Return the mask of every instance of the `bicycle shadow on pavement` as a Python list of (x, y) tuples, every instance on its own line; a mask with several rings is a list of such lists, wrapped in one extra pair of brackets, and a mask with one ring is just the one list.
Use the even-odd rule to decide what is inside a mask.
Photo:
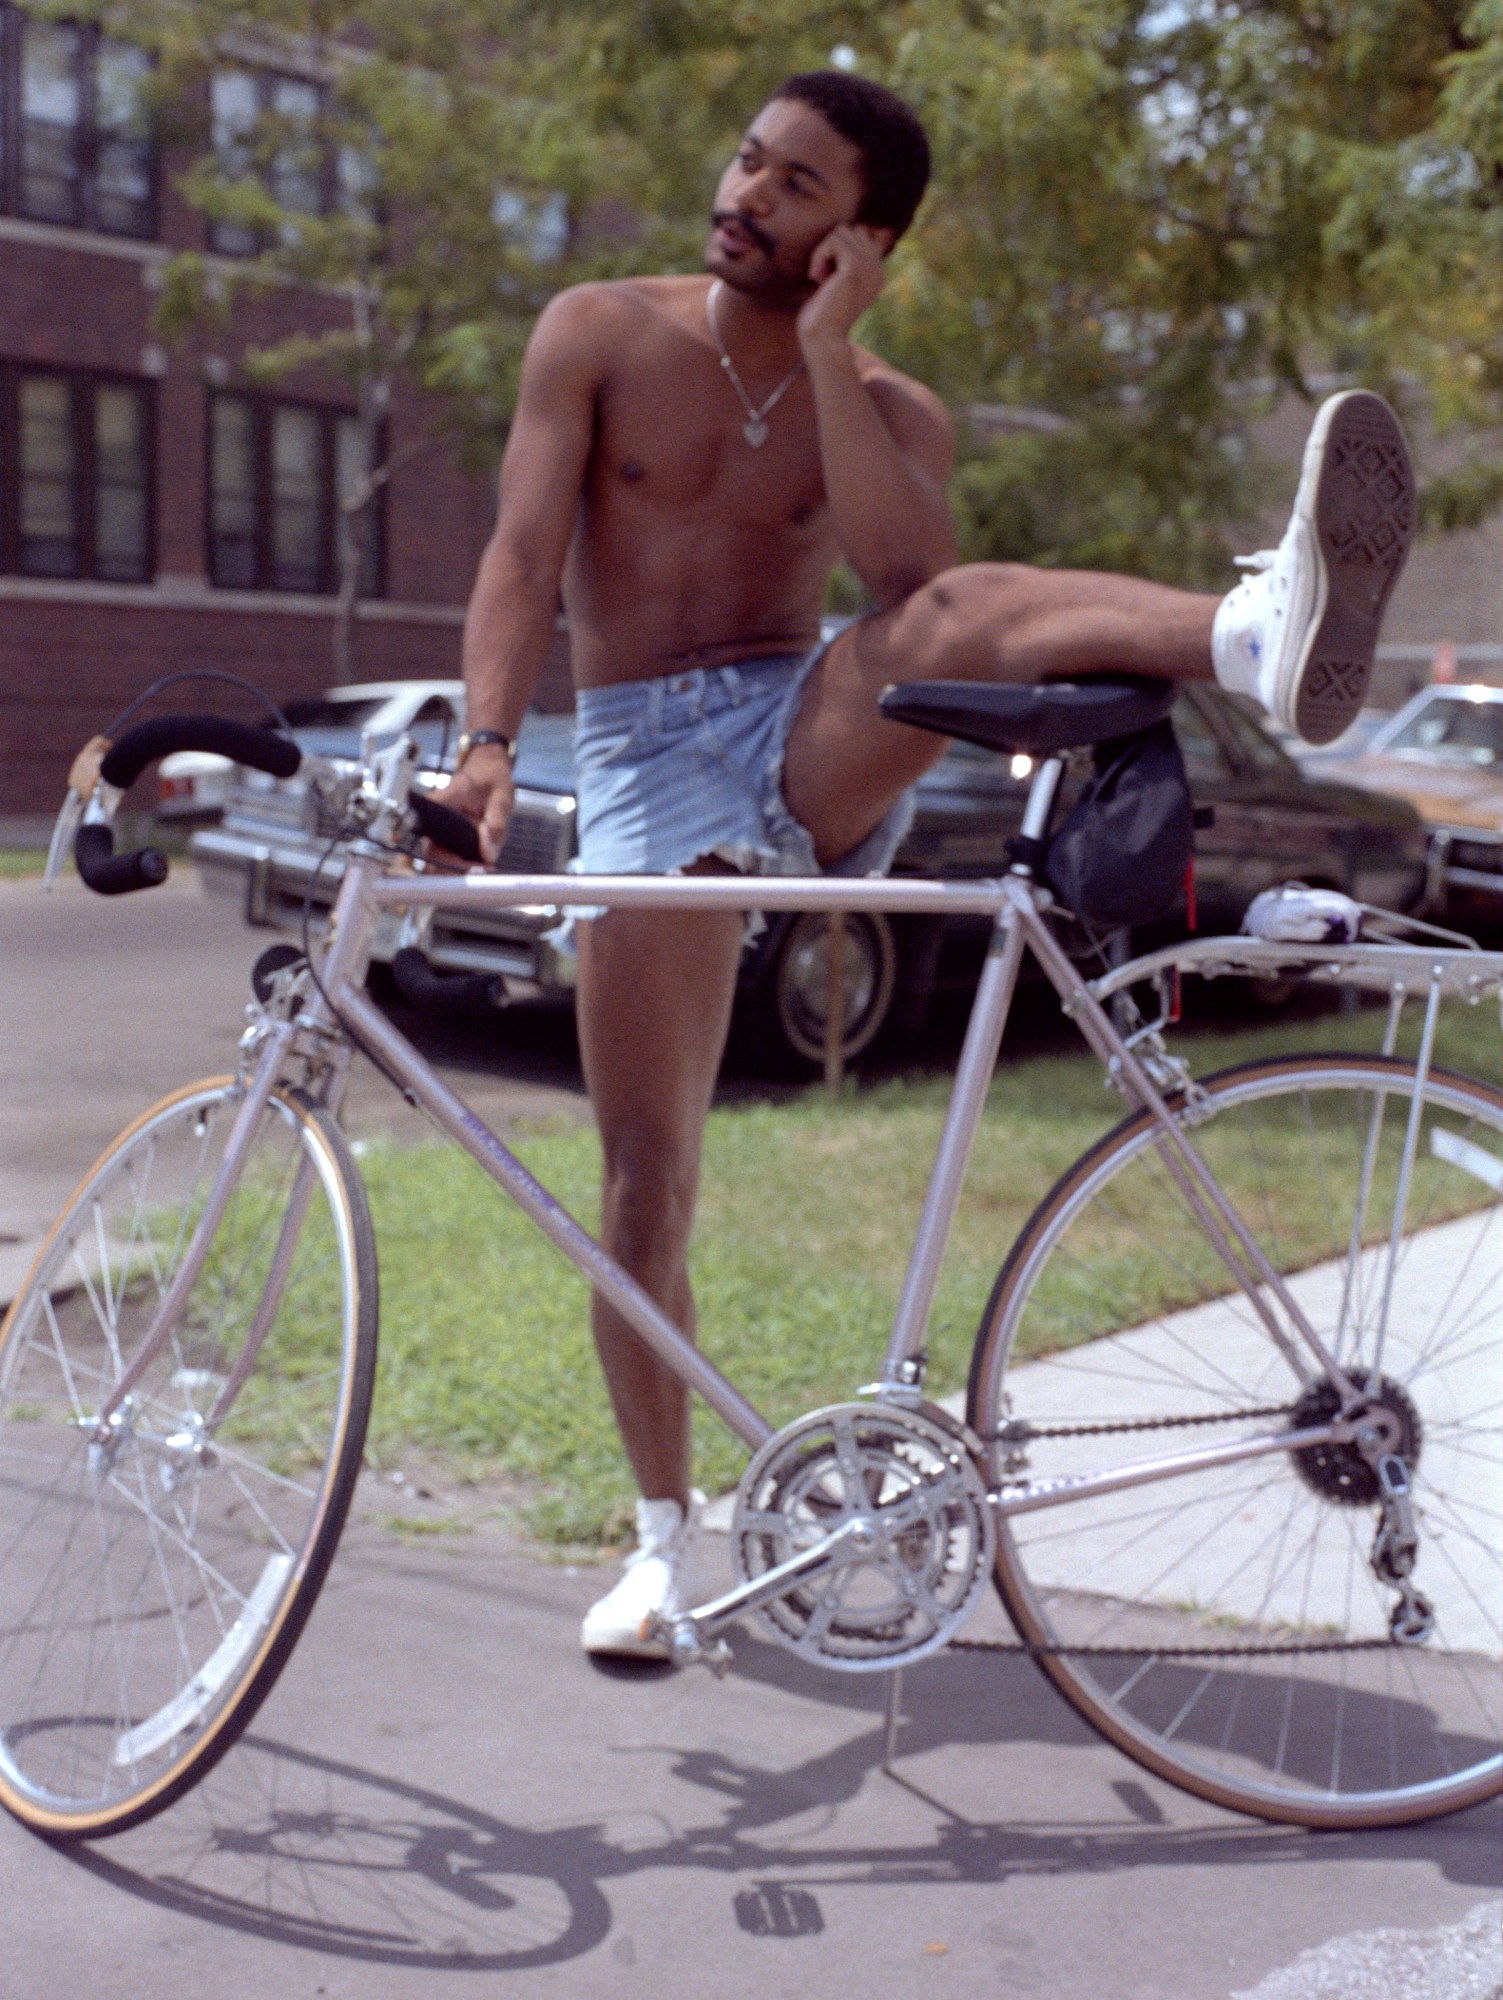
[[(1276, 1655), (1257, 1675), (1222, 1670), (1201, 1657), (1162, 1661), (1131, 1704), (1134, 1715), (1174, 1729), (1175, 1741), (1189, 1752), (1220, 1749), (1230, 1718), (1236, 1719), (1241, 1744), (1281, 1744), (1280, 1769), (1318, 1792), (1329, 1779), (1332, 1740), (1344, 1738), (1346, 1782), (1350, 1788), (1380, 1790), (1390, 1783), (1390, 1758), (1401, 1757), (1408, 1769), (1467, 1769), (1494, 1754), (1494, 1743), (1471, 1734), (1455, 1719), (1456, 1698), (1472, 1693), (1469, 1678), (1442, 1670), (1426, 1681), (1424, 1656), (1405, 1656), (1414, 1698), (1399, 1702), (1388, 1683), (1389, 1648), (1362, 1654), (1314, 1658), (1315, 1674), (1300, 1679)], [(901, 1684), (897, 1755), (907, 1759), (968, 1743), (1037, 1742), (1079, 1747), (1098, 1739), (1014, 1641), (1003, 1640), (1004, 1651), (969, 1650), (963, 1641), (906, 1671)], [(804, 1698), (853, 1707), (848, 1680), (739, 1632), (734, 1665), (739, 1678), (766, 1682)], [(1101, 1663), (1103, 1682), (1136, 1680), (1142, 1668), (1128, 1653)], [(886, 1709), (888, 1676), (873, 1691), (873, 1705)], [(1448, 1702), (1453, 1727), (1435, 1726)], [(1124, 1774), (1135, 1768), (1123, 1757)]]
[(736, 1925), (753, 1936), (812, 1937), (824, 1929), (819, 1893), (877, 1886), (889, 1893), (1173, 1868), (1421, 1861), (1458, 1883), (1494, 1888), (1500, 1816), (1496, 1803), (1439, 1823), (1375, 1832), (1318, 1834), (1244, 1821), (1140, 1782), (1129, 1763), (1108, 1753), (1118, 1775), (1088, 1787), (1089, 1813), (1038, 1815), (1036, 1783), (1026, 1794), (987, 1774), (985, 1798), (1018, 1807), (1014, 1817), (964, 1811), (978, 1789), (975, 1761), (926, 1754), (997, 1739), (997, 1702), (1031, 1704), (1027, 1683), (1063, 1720), (1047, 1737), (1074, 1746), (1093, 1741), (1026, 1661), (955, 1655), (931, 1664), (954, 1672), (909, 1677), (896, 1782), (881, 1775), (886, 1732), (879, 1686), (869, 1714), (846, 1695), (854, 1729), (824, 1752), (774, 1769), (721, 1749), (633, 1743), (628, 1785), (618, 1764), (600, 1774), (600, 1816), (528, 1824), (397, 1776), (251, 1734), (190, 1798), (153, 1822), (103, 1846), (71, 1850), (72, 1863), (96, 1880), (191, 1920), (343, 1959), (438, 1973), (504, 1973), (567, 1963), (592, 1954), (613, 1932), (610, 1885), (651, 1874), (655, 1911), (703, 1912), (710, 1882), (724, 1882)]

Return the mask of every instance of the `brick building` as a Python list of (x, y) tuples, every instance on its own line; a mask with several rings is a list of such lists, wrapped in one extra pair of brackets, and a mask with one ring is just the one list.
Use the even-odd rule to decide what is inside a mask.
[[(350, 396), (339, 385), (293, 377), (270, 393), (248, 391), (238, 365), (245, 348), (326, 323), (338, 301), (292, 290), (237, 305), (232, 329), (167, 348), (154, 333), (153, 309), (166, 259), (182, 249), (235, 254), (175, 192), (173, 164), (140, 135), (141, 57), (88, 26), (41, 21), (0, 0), (0, 817), (54, 810), (75, 749), (153, 678), (179, 669), (211, 667), (237, 672), (279, 696), (321, 688), (331, 677), (337, 487), (351, 440)], [(463, 474), (447, 455), (429, 451), (396, 474), (381, 505), (353, 639), (353, 677), (442, 676), (457, 672), (462, 608), (492, 515), (492, 482)], [(224, 93), (281, 91), (291, 116), (314, 83), (296, 76), (227, 66)], [(398, 398), (389, 422), (394, 451), (425, 428), (417, 397)]]

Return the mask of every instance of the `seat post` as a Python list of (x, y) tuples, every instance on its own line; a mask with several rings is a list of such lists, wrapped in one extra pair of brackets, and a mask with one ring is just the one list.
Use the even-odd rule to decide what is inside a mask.
[(1053, 755), (1041, 761), (1031, 783), (1017, 845), (1023, 850), (1012, 864), (1011, 873), (1031, 877), (1034, 871), (1031, 861), (1022, 857), (1037, 851), (1047, 832), (1049, 820), (1065, 764), (1064, 757)]

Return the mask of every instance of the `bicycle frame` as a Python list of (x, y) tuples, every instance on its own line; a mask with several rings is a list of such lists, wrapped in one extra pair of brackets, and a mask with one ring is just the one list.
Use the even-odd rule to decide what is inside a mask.
[[(387, 913), (493, 911), (518, 905), (739, 911), (825, 910), (982, 915), (993, 920), (992, 942), (976, 995), (937, 1154), (875, 1393), (898, 1402), (920, 1400), (924, 1340), (950, 1232), (1025, 953), (1031, 952), (1085, 1038), (1127, 1097), (1153, 1119), (1164, 1164), (1240, 1290), (1302, 1387), (1318, 1376), (1336, 1384), (1343, 1400), (1334, 1418), (1315, 1427), (1259, 1433), (1229, 1444), (1149, 1457), (1109, 1473), (1084, 1473), (992, 1496), (998, 1514), (1030, 1511), (1254, 1456), (1358, 1439), (1365, 1384), (1347, 1377), (1237, 1212), (1147, 1069), (1105, 1010), (1112, 994), (1168, 965), (1196, 964), (1211, 972), (1313, 964), (1394, 995), (1390, 1041), (1403, 993), (1427, 989), (1430, 999), (1420, 1061), (1427, 1067), (1440, 991), (1490, 991), (1503, 975), (1498, 955), (1396, 946), (1286, 947), (1244, 939), (1208, 940), (1136, 961), (1086, 982), (1048, 929), (1046, 896), (1022, 866), (1002, 878), (966, 883), (930, 880), (714, 876), (639, 877), (450, 875), (388, 872), (379, 853), (352, 849), (331, 916), (318, 993), (296, 1022), (270, 1024), (204, 1214), (152, 1329), (98, 1419), (95, 1437), (105, 1443), (117, 1412), (171, 1324), (176, 1301), (191, 1289), (255, 1125), (291, 1050), (329, 1042), (343, 1024), (400, 1086), (508, 1195), (611, 1303), (663, 1366), (709, 1405), (752, 1451), (774, 1435), (769, 1422), (530, 1172), (370, 1001), (363, 986), (375, 924)], [(275, 1315), (275, 1297), (264, 1304), (212, 1418), (218, 1419), (253, 1360), (259, 1333)], [(348, 1060), (325, 1062), (324, 1100), (337, 1110)], [(1048, 814), (1047, 765), (1030, 800), (1030, 819)]]
[[(1351, 1440), (1363, 1385), (1349, 1380), (1257, 1243), (1161, 1093), (1106, 1011), (1102, 999), (1131, 980), (1131, 965), (1094, 987), (1083, 979), (1047, 926), (1044, 895), (1024, 871), (970, 885), (946, 881), (708, 876), (654, 877), (393, 875), (373, 857), (352, 855), (331, 918), (331, 947), (320, 978), (334, 1010), (413, 1098), (513, 1199), (613, 1304), (664, 1366), (705, 1401), (752, 1450), (772, 1435), (770, 1425), (441, 1079), (367, 998), (362, 984), (370, 932), (383, 912), (494, 910), (515, 905), (741, 911), (832, 910), (989, 916), (993, 940), (975, 998), (935, 1163), (881, 1370), (877, 1393), (900, 1400), (917, 1398), (924, 1339), (954, 1216), (1025, 953), (1031, 952), (1093, 1050), (1158, 1126), (1164, 1161), (1241, 1291), (1303, 1385), (1318, 1374), (1340, 1386), (1343, 1408), (1330, 1423), (1142, 1461), (1130, 1474), (1132, 1483), (1189, 1472), (1225, 1459)], [(1430, 972), (1435, 955), (1379, 946), (1347, 950), (1380, 961), (1385, 985), (1403, 970), (1414, 980), (1421, 957)], [(1055, 1504), (1102, 1489), (1099, 1475), (1082, 1475), (1053, 1492), (999, 1500), (999, 1510)], [(1126, 1469), (1109, 1476), (1114, 1487), (1130, 1477)]]

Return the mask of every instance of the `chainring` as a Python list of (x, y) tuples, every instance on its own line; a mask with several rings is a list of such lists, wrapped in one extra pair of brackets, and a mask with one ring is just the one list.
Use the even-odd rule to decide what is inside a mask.
[(923, 1657), (942, 1647), (970, 1614), (990, 1577), (996, 1537), (986, 1487), (964, 1430), (939, 1410), (865, 1402), (832, 1406), (810, 1413), (774, 1436), (754, 1457), (740, 1484), (732, 1526), (732, 1553), (741, 1581), (752, 1581), (858, 1518), (870, 1525), (870, 1552), (792, 1587), (760, 1610), (760, 1619), (781, 1645), (822, 1666), (848, 1672), (884, 1671)]

